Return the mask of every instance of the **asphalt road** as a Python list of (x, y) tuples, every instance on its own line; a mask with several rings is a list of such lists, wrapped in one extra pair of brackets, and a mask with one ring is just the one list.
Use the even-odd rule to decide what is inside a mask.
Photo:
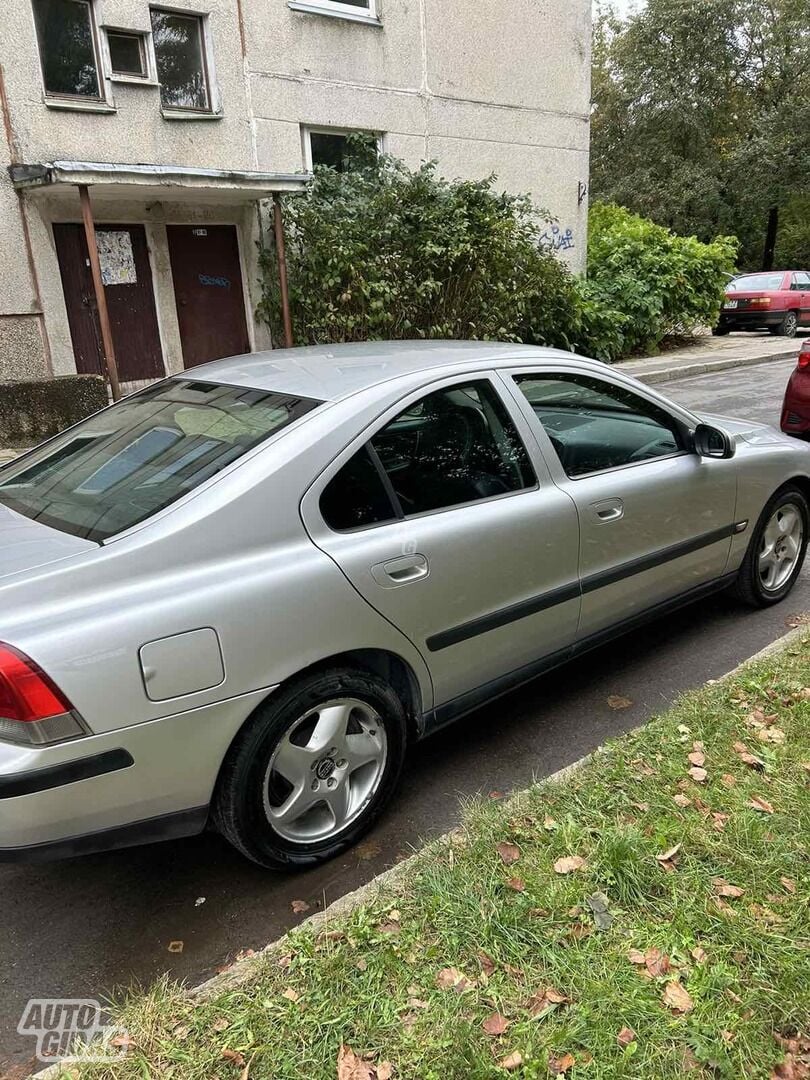
[[(414, 750), (398, 797), (377, 830), (360, 849), (325, 867), (294, 876), (263, 872), (244, 861), (215, 835), (37, 867), (0, 866), (0, 1076), (19, 1076), (32, 1051), (30, 1040), (15, 1033), (19, 1017), (29, 998), (76, 998), (108, 995), (136, 981), (143, 983), (166, 971), (193, 983), (212, 973), (242, 949), (264, 945), (300, 920), (291, 912), (291, 900), (304, 898), (314, 909), (355, 888), (407, 854), (420, 840), (446, 830), (459, 819), (459, 796), (519, 788), (580, 758), (605, 740), (639, 724), (664, 708), (683, 690), (719, 676), (784, 633), (790, 615), (810, 610), (810, 567), (787, 602), (764, 612), (745, 612), (723, 597), (712, 598), (607, 646), (484, 709)], [(776, 421), (792, 360), (691, 378), (658, 388), (697, 410)], [(612, 712), (605, 702), (610, 694), (627, 695), (635, 704), (624, 712)], [(168, 953), (172, 941), (184, 941), (182, 954)]]

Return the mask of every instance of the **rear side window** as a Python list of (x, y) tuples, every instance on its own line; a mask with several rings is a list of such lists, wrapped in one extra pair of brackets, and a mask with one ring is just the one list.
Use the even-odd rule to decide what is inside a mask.
[(24, 516), (69, 533), (100, 542), (146, 519), (175, 502), (284, 427), (318, 406), (317, 401), (261, 390), (179, 379), (160, 383), (91, 418), (0, 473), (0, 502)]
[(368, 449), (364, 446), (332, 479), (321, 494), (320, 507), (324, 519), (331, 529), (345, 531), (381, 523), (395, 519), (398, 515), (384, 483), (380, 472)]

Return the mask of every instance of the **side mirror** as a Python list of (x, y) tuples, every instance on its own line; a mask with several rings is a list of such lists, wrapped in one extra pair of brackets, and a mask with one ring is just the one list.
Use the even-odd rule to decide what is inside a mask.
[(695, 451), (700, 457), (718, 459), (729, 459), (735, 455), (736, 445), (733, 439), (725, 431), (701, 422), (694, 431), (693, 442)]

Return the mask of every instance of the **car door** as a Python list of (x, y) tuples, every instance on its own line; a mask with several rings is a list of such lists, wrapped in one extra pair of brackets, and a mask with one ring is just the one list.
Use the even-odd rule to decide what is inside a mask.
[(794, 294), (794, 303), (796, 303), (798, 310), (800, 324), (804, 326), (810, 325), (810, 273), (804, 272), (797, 272), (792, 275), (792, 280), (791, 289)]
[(572, 367), (568, 369), (511, 372), (512, 380), (547, 456), (555, 483), (574, 500), (579, 515), (581, 540), (579, 568), (583, 597), (579, 640), (588, 638), (677, 596), (696, 590), (724, 574), (735, 529), (736, 461), (701, 458), (691, 450), (687, 417), (677, 415), (652, 394), (648, 397), (616, 379), (598, 377)]
[(577, 576), (578, 524), (574, 502), (551, 481), (535, 443), (531, 456), (525, 447), (532, 435), (509, 393), (503, 398), (492, 375), (478, 374), (439, 382), (396, 404), (333, 463), (303, 499), (302, 514), (313, 541), (330, 555), (366, 601), (409, 637), (425, 657), (433, 678), (436, 703), (458, 712), (501, 688), (501, 681), (524, 668), (528, 678), (538, 658), (568, 652), (576, 634), (580, 604)]

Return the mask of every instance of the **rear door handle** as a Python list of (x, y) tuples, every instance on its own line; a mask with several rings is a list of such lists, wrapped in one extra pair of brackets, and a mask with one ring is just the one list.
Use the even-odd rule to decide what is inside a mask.
[(590, 508), (593, 516), (598, 523), (607, 523), (621, 519), (624, 513), (624, 506), (623, 501), (619, 498), (611, 498), (591, 504)]
[(414, 554), (401, 557), (377, 564), (370, 570), (374, 579), (381, 587), (390, 588), (401, 586), (427, 577), (429, 573), (429, 564), (427, 558), (423, 555), (414, 552)]

